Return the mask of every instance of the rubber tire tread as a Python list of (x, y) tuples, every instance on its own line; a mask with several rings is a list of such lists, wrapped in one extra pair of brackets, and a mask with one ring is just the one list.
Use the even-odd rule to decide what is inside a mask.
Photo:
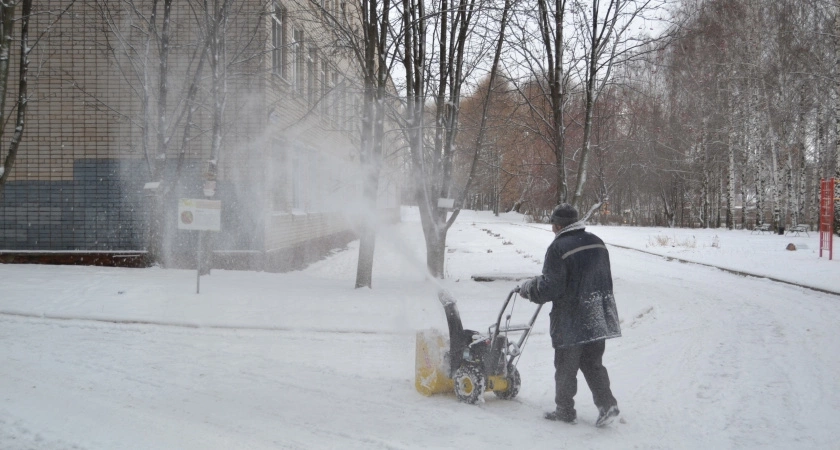
[[(473, 404), (477, 403), (484, 393), (486, 389), (487, 381), (485, 376), (481, 370), (477, 367), (472, 365), (463, 365), (455, 372), (454, 383), (454, 388), (457, 398), (464, 403)], [(468, 393), (463, 391), (463, 380), (469, 380), (473, 387), (472, 391)]]
[(508, 385), (508, 389), (504, 391), (493, 391), (499, 399), (510, 400), (514, 398), (518, 395), (521, 385), (521, 379), (520, 374), (518, 370), (515, 366), (508, 366), (508, 372), (509, 376), (507, 377)]

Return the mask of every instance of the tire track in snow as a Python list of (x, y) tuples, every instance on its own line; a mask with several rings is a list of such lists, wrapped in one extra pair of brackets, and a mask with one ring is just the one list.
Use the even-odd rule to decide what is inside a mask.
[[(605, 240), (606, 244), (613, 247), (639, 252), (659, 257), (669, 261), (676, 261), (681, 263), (698, 265), (713, 268), (736, 275), (747, 277), (762, 278), (775, 282), (812, 290), (831, 295), (840, 296), (840, 292), (808, 285), (761, 274), (740, 270), (731, 269), (712, 264), (699, 262), (662, 254), (641, 249), (612, 243)], [(537, 226), (511, 223), (511, 225), (545, 231), (547, 229)], [(484, 225), (492, 226), (494, 222), (485, 222)]]
[(212, 323), (196, 323), (177, 321), (132, 319), (115, 317), (101, 317), (78, 314), (36, 313), (0, 309), (0, 316), (63, 321), (86, 321), (118, 325), (141, 325), (171, 327), (193, 329), (238, 330), (295, 332), (329, 333), (340, 334), (385, 335), (401, 335), (406, 333), (399, 331), (377, 330), (376, 331), (350, 328), (344, 329), (323, 329), (308, 327), (269, 326), (259, 325)]
[(833, 295), (840, 296), (840, 292), (812, 286), (777, 278), (770, 276), (739, 270), (731, 269), (711, 264), (698, 262), (684, 259), (672, 256), (664, 255), (636, 248), (619, 245), (607, 242), (604, 243), (614, 247), (648, 254), (666, 259), (668, 261), (676, 261), (681, 263), (698, 265), (717, 269), (722, 271), (741, 276), (766, 279), (775, 282), (812, 290), (822, 293)]

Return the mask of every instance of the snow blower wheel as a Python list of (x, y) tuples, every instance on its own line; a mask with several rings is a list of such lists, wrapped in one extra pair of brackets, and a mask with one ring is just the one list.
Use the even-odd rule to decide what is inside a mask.
[(454, 378), (454, 388), (457, 398), (461, 401), (470, 404), (475, 404), (482, 396), (486, 388), (486, 377), (479, 368), (471, 365), (462, 365), (456, 372)]
[(518, 369), (514, 366), (509, 366), (507, 379), (508, 387), (503, 391), (494, 391), (497, 397), (504, 400), (511, 400), (517, 396), (521, 385), (521, 378)]

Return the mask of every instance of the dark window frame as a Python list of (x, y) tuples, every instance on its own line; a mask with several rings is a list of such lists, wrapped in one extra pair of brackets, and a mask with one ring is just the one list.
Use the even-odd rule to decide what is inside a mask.
[(283, 79), (288, 81), (288, 47), (287, 38), (288, 18), (286, 8), (278, 2), (273, 3), (273, 10), (271, 15), (272, 31), (272, 73)]

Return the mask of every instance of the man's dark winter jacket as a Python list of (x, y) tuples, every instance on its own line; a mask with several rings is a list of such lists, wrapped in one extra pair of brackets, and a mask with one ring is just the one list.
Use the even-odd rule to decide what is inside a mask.
[(613, 291), (609, 254), (602, 240), (593, 234), (585, 231), (582, 221), (565, 227), (549, 246), (546, 254), (542, 275), (528, 281), (521, 286), (521, 295), (535, 303), (553, 302), (550, 318), (550, 332), (554, 349), (622, 336)]

